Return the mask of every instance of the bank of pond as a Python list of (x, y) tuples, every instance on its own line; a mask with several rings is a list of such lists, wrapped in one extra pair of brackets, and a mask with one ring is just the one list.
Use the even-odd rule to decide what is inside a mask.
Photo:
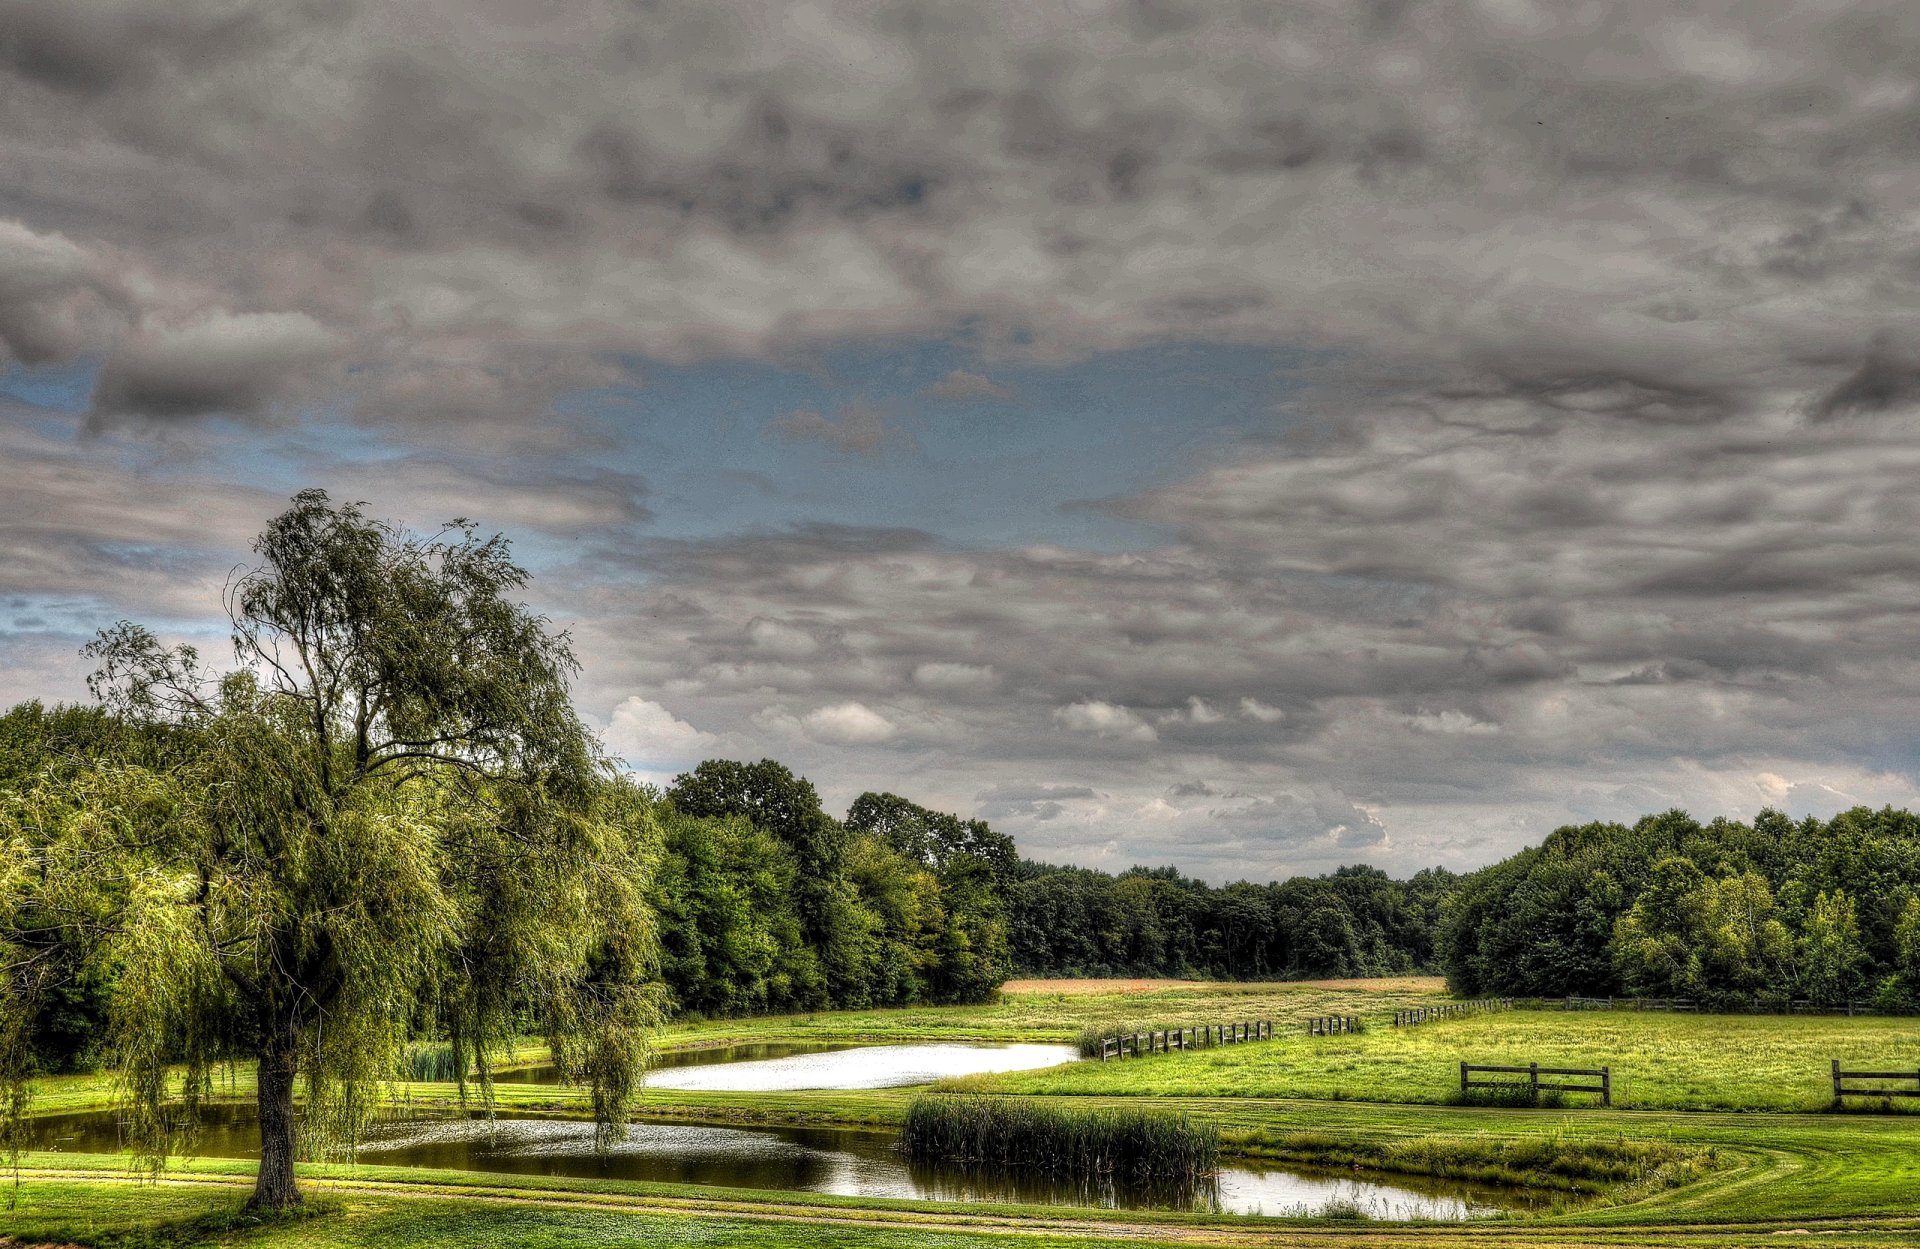
[[(1534, 1203), (1530, 1193), (1395, 1175), (1390, 1182), (1298, 1167), (1222, 1166), (1198, 1184), (1131, 1182), (1112, 1176), (1070, 1178), (1020, 1170), (910, 1161), (898, 1148), (896, 1134), (882, 1130), (775, 1126), (744, 1128), (638, 1120), (605, 1151), (597, 1150), (590, 1120), (507, 1114), (474, 1115), (420, 1115), (377, 1121), (359, 1145), (358, 1158), (368, 1164), (509, 1174), (681, 1184), (928, 1201), (1007, 1203), (1276, 1215), (1338, 1215), (1385, 1220), (1427, 1219), (1454, 1220), (1499, 1214)], [(34, 1122), (32, 1149), (91, 1154), (113, 1153), (121, 1147), (119, 1123), (110, 1111), (47, 1116)], [(200, 1157), (247, 1159), (258, 1154), (257, 1113), (250, 1103), (216, 1103), (205, 1108), (196, 1148)]]
[[(1458, 1220), (1524, 1210), (1550, 1199), (1524, 1189), (1406, 1176), (1251, 1162), (1217, 1166), (1212, 1132), (1147, 1111), (1051, 1111), (1020, 1099), (931, 1096), (917, 1098), (903, 1135), (885, 1130), (788, 1126), (731, 1127), (637, 1119), (605, 1149), (597, 1148), (591, 1122), (549, 1114), (395, 1113), (376, 1121), (358, 1144), (357, 1157), (367, 1164), (831, 1194), (854, 1197), (1402, 1220)], [(667, 1089), (778, 1091), (916, 1086), (955, 1075), (1031, 1069), (1076, 1060), (1075, 1047), (1055, 1045), (885, 1045), (777, 1043), (664, 1053), (648, 1084)], [(33, 1121), (30, 1149), (108, 1155), (123, 1148), (119, 1120), (108, 1110), (41, 1117)], [(202, 1157), (251, 1158), (258, 1152), (257, 1114), (252, 1103), (222, 1102), (205, 1107), (194, 1150)], [(497, 1083), (559, 1082), (552, 1068), (530, 1067), (497, 1072)], [(1032, 1165), (1047, 1156), (1060, 1165)]]

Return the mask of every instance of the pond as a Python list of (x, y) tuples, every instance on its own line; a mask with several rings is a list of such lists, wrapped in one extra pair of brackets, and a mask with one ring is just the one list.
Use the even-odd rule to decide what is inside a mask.
[[(649, 1122), (634, 1123), (606, 1154), (595, 1152), (592, 1124), (578, 1120), (503, 1115), (492, 1123), (473, 1116), (395, 1119), (376, 1124), (358, 1153), (364, 1163), (507, 1173), (688, 1184), (885, 1198), (1145, 1208), (1191, 1208), (1241, 1214), (1313, 1214), (1337, 1202), (1378, 1219), (1458, 1219), (1501, 1212), (1517, 1204), (1513, 1192), (1399, 1176), (1386, 1181), (1341, 1174), (1249, 1167), (1225, 1167), (1203, 1192), (1180, 1195), (1050, 1183), (1022, 1177), (908, 1163), (895, 1151), (892, 1133), (867, 1130), (784, 1127), (741, 1128)], [(121, 1147), (117, 1121), (110, 1112), (92, 1112), (35, 1119), (32, 1148), (108, 1154)], [(197, 1147), (202, 1157), (249, 1158), (257, 1154), (257, 1121), (251, 1104), (222, 1103), (208, 1107)]]
[[(643, 1081), (649, 1087), (674, 1090), (769, 1092), (808, 1090), (858, 1090), (926, 1084), (945, 1077), (1036, 1069), (1076, 1061), (1078, 1051), (1071, 1045), (934, 1043), (886, 1045), (796, 1042), (744, 1045), (662, 1053)], [(559, 1084), (557, 1072), (550, 1065), (497, 1071), (496, 1083)]]

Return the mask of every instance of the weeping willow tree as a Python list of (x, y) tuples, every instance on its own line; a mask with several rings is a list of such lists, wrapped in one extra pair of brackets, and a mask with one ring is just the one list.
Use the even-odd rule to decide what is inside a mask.
[[(542, 1026), (565, 1073), (590, 1087), (603, 1134), (623, 1121), (636, 1091), (657, 1009), (651, 927), (640, 896), (645, 802), (609, 773), (567, 697), (577, 666), (567, 638), (516, 599), (528, 579), (504, 543), (458, 521), (435, 535), (416, 535), (310, 490), (268, 525), (254, 546), (260, 563), (228, 587), (237, 666), (216, 678), (189, 647), (163, 648), (149, 630), (124, 622), (89, 644), (95, 694), (143, 743), (20, 792), (0, 823), (0, 1015), (16, 1020), (46, 977), (47, 949), (78, 946), (116, 972), (108, 1017), (131, 1143), (153, 1165), (181, 1146), (220, 1062), (239, 1057), (255, 1064), (262, 1145), (254, 1205), (274, 1209), (300, 1201), (293, 1162), (350, 1145), (398, 1062), (423, 1000), (451, 1033), (459, 1072), (479, 1071), (479, 1095), (489, 1098), (488, 1059), (523, 1020)], [(0, 1107), (16, 1127), (24, 1108), (25, 1043), (0, 1026)]]

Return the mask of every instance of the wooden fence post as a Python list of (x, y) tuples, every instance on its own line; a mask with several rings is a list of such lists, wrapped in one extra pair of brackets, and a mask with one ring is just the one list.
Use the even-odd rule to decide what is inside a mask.
[(1463, 1061), (1460, 1065), (1460, 1075), (1461, 1089), (1463, 1096), (1469, 1091), (1469, 1085), (1468, 1064)]
[(1836, 1058), (1832, 1060), (1832, 1075), (1833, 1097), (1836, 1102), (1842, 1098), (1842, 1077), (1840, 1060)]
[(1611, 1108), (1611, 1087), (1610, 1064), (1601, 1068), (1601, 1094), (1603, 1107)]
[(1539, 1070), (1537, 1060), (1530, 1064), (1531, 1095), (1537, 1105), (1539, 1095)]

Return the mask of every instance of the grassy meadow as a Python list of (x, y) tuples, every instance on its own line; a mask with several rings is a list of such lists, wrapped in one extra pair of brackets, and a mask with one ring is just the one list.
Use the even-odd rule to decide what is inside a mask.
[[(1444, 1104), (1457, 1096), (1459, 1063), (1583, 1068), (1611, 1067), (1615, 1108), (1733, 1111), (1817, 1111), (1831, 1103), (1830, 1061), (1838, 1057), (1848, 1069), (1920, 1069), (1920, 1018), (1751, 1016), (1516, 1010), (1448, 1019), (1397, 1030), (1376, 1017), (1363, 1034), (1309, 1037), (1296, 1028), (1270, 1042), (969, 1079), (966, 1087), (1013, 1093), (1258, 1097)], [(1571, 1094), (1564, 1104), (1574, 1111), (1599, 1099)]]
[[(658, 1038), (667, 1050), (771, 1039), (1072, 1041), (1083, 1028), (1274, 1020), (1275, 1041), (954, 1081), (947, 1086), (987, 1096), (1021, 1094), (1042, 1115), (1122, 1114), (1149, 1105), (1216, 1132), (1223, 1157), (1530, 1185), (1548, 1195), (1522, 1215), (1464, 1225), (1367, 1225), (1031, 1207), (945, 1206), (811, 1195), (343, 1165), (306, 1167), (318, 1214), (253, 1226), (237, 1216), (249, 1164), (202, 1160), (178, 1164), (159, 1188), (133, 1182), (122, 1159), (29, 1153), (10, 1200), (0, 1195), (0, 1234), (16, 1242), (186, 1249), (188, 1245), (306, 1246), (839, 1245), (1258, 1244), (1396, 1244), (1770, 1244), (1803, 1229), (1874, 1249), (1920, 1241), (1920, 1116), (1832, 1112), (1826, 1091), (1829, 1060), (1878, 1067), (1920, 1066), (1920, 1020), (1886, 1018), (1721, 1016), (1515, 1010), (1392, 1029), (1391, 1011), (1441, 1001), (1438, 981), (1410, 980), (1249, 985), (1065, 982), (1014, 984), (996, 1004), (679, 1023)], [(646, 1089), (641, 1114), (692, 1122), (901, 1126), (920, 1090), (735, 1092)], [(1450, 1106), (1459, 1062), (1614, 1067), (1617, 1107), (1609, 1112), (1580, 1097), (1555, 1110)], [(42, 1114), (109, 1104), (113, 1080), (97, 1076), (39, 1080), (34, 1107)], [(568, 1088), (500, 1083), (497, 1104), (506, 1110), (585, 1115), (585, 1096)], [(453, 1103), (450, 1083), (395, 1082), (392, 1097), (420, 1108)], [(1360, 1015), (1369, 1027), (1359, 1035), (1307, 1038), (1303, 1021), (1319, 1014)], [(236, 1068), (220, 1093), (247, 1096), (252, 1074)], [(520, 1058), (545, 1057), (530, 1043)]]

